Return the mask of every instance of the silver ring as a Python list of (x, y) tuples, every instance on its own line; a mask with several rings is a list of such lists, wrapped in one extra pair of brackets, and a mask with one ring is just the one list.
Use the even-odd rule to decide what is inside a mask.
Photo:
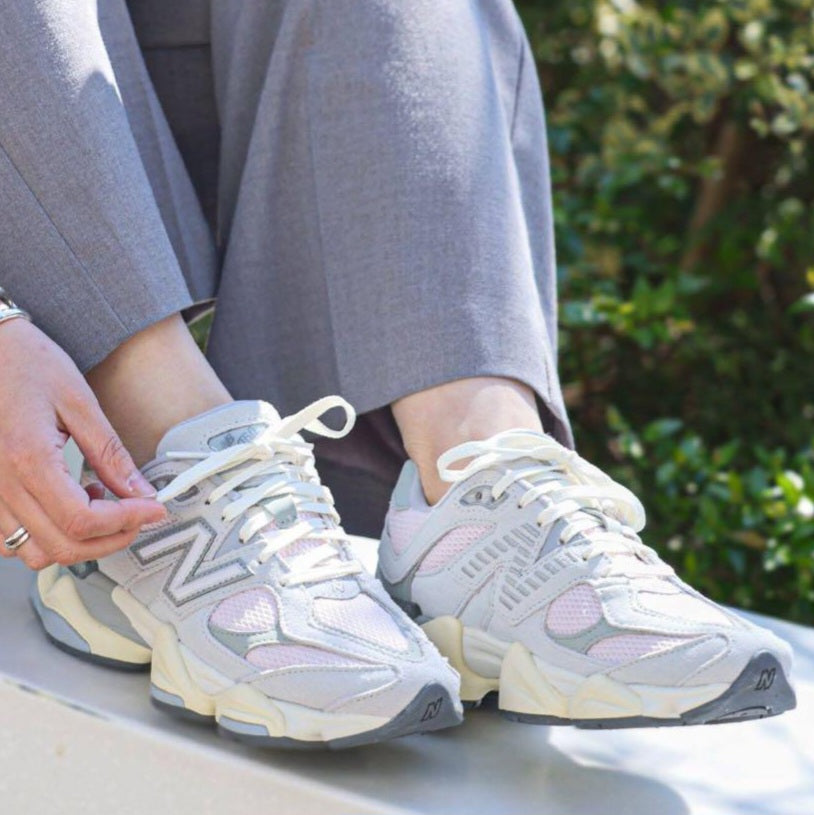
[(20, 526), (12, 535), (5, 539), (4, 545), (7, 550), (14, 551), (20, 548), (30, 537), (30, 533), (24, 527)]

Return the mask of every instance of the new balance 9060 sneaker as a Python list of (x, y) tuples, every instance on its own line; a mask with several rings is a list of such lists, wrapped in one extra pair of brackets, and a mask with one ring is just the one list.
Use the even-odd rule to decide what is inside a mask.
[(463, 701), (477, 705), (489, 692), (498, 691), (498, 706), (509, 719), (527, 722), (601, 728), (729, 722), (779, 714), (796, 706), (790, 682), (791, 649), (777, 637), (711, 602), (682, 582), (636, 534), (644, 525), (644, 512), (635, 495), (544, 434), (518, 430), (456, 447), (438, 459), (441, 476), (453, 485), (436, 507), (427, 506), (414, 464), (407, 462), (392, 498), (380, 549), (379, 576), (392, 596), (417, 621), (461, 674)]
[[(319, 482), (310, 446), (298, 435), (301, 429), (337, 437), (351, 428), (354, 412), (343, 399), (329, 397), (284, 420), (263, 402), (236, 402), (177, 425), (161, 440), (156, 459), (142, 470), (168, 507), (168, 520), (145, 529), (128, 549), (82, 567), (51, 567), (40, 573), (31, 597), (47, 633), (56, 644), (80, 656), (119, 667), (151, 666), (151, 697), (159, 707), (185, 717), (216, 721), (222, 732), (258, 745), (293, 747), (321, 746), (345, 747), (446, 727), (462, 721), (458, 676), (432, 644), (353, 557), (329, 493)], [(333, 407), (343, 407), (348, 419), (343, 431), (331, 431), (318, 418)]]

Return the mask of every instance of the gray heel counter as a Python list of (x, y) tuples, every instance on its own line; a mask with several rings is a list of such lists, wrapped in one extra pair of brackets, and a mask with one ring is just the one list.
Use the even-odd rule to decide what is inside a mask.
[[(410, 508), (412, 504), (412, 497), (418, 475), (417, 468), (411, 460), (407, 460), (403, 467), (391, 497), (390, 508), (391, 513)], [(418, 605), (410, 600), (413, 572), (397, 583), (392, 583), (388, 581), (380, 566), (377, 570), (377, 577), (393, 600), (411, 617), (415, 619), (421, 616), (421, 610)], [(380, 554), (391, 547), (387, 522), (386, 520), (380, 542)]]
[(416, 466), (409, 458), (405, 463), (402, 469), (392, 494), (391, 501), (391, 506), (397, 509), (405, 509), (410, 507), (413, 487), (418, 474)]
[[(417, 477), (417, 469), (411, 460), (407, 460), (402, 469), (391, 496), (389, 510), (384, 522), (379, 545), (379, 557), (380, 563), (383, 555), (387, 559), (387, 555), (392, 549), (388, 526), (388, 520), (392, 512), (407, 509), (411, 506), (411, 497), (414, 483)], [(382, 581), (381, 566), (377, 570), (377, 577)]]

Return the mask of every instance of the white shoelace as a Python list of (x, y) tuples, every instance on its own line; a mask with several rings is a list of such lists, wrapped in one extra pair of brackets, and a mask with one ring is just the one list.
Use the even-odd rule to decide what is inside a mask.
[[(511, 485), (523, 481), (529, 486), (517, 503), (521, 509), (538, 500), (546, 504), (536, 519), (539, 526), (546, 527), (561, 519), (569, 520), (560, 533), (560, 544), (567, 544), (580, 534), (591, 530), (587, 546), (581, 551), (584, 560), (603, 554), (610, 556), (634, 556), (652, 574), (670, 575), (674, 571), (661, 561), (653, 550), (642, 542), (637, 534), (645, 526), (645, 512), (638, 498), (629, 490), (616, 482), (596, 467), (549, 437), (523, 430), (510, 430), (486, 440), (464, 443), (444, 453), (438, 460), (439, 477), (450, 483), (462, 481), (479, 471), (489, 468), (505, 469), (505, 474), (495, 482), (491, 489), (492, 500), (499, 500)], [(616, 563), (615, 573), (629, 572), (631, 567)], [(471, 459), (464, 467), (454, 470), (449, 466)], [(534, 464), (516, 464), (520, 459), (533, 460)]]
[[(257, 558), (262, 564), (296, 541), (313, 540), (321, 544), (285, 561), (291, 570), (280, 579), (283, 586), (316, 582), (361, 573), (363, 567), (356, 561), (342, 558), (346, 533), (341, 529), (330, 491), (319, 483), (311, 445), (297, 435), (303, 429), (328, 438), (341, 438), (351, 430), (355, 422), (355, 411), (349, 403), (337, 396), (330, 396), (319, 400), (293, 415), (283, 418), (278, 426), (269, 428), (249, 443), (239, 444), (214, 453), (168, 452), (170, 459), (199, 461), (178, 476), (158, 494), (158, 501), (167, 502), (216, 475), (225, 479), (209, 493), (206, 501), (209, 505), (234, 492), (234, 499), (223, 506), (222, 519), (228, 523), (245, 514), (246, 520), (238, 531), (241, 543), (247, 543), (276, 519), (269, 505), (283, 496), (291, 499), (301, 519), (290, 527), (274, 531), (273, 537), (262, 539), (265, 544)], [(318, 419), (332, 408), (342, 408), (346, 417), (344, 427), (334, 431)]]

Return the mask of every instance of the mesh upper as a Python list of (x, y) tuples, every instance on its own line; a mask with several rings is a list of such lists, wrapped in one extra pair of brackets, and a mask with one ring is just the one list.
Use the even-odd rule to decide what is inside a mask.
[(560, 636), (572, 636), (592, 627), (602, 619), (602, 605), (596, 591), (590, 586), (586, 584), (579, 584), (567, 590), (556, 598), (550, 605), (546, 617), (546, 626), (551, 633)]
[(622, 664), (630, 662), (645, 656), (664, 651), (676, 645), (686, 641), (685, 638), (650, 634), (621, 634), (605, 638), (592, 646), (588, 651), (588, 655), (596, 659), (612, 664)]
[(321, 623), (331, 628), (348, 633), (358, 638), (398, 651), (406, 650), (409, 644), (403, 633), (390, 614), (378, 603), (365, 594), (360, 594), (351, 599), (341, 599), (319, 598), (314, 601), (314, 616)]
[(396, 554), (400, 554), (408, 547), (417, 531), (427, 518), (426, 513), (413, 509), (391, 511), (388, 516), (387, 525), (391, 546)]
[(313, 647), (293, 644), (275, 644), (271, 645), (262, 645), (250, 650), (246, 656), (246, 660), (256, 667), (265, 670), (276, 670), (293, 667), (323, 666), (340, 667), (364, 667), (364, 664), (349, 658)]
[(453, 560), (492, 530), (494, 526), (490, 524), (470, 524), (457, 527), (440, 538), (422, 562), (416, 573), (420, 574), (435, 571)]
[(229, 597), (218, 604), (210, 617), (210, 623), (223, 630), (239, 633), (261, 633), (275, 628), (278, 616), (275, 598), (272, 592), (264, 588), (255, 588)]
[(640, 590), (637, 594), (638, 603), (645, 609), (673, 617), (678, 617), (688, 621), (728, 626), (732, 624), (726, 614), (709, 603), (678, 590), (674, 593), (668, 593), (645, 591)]

